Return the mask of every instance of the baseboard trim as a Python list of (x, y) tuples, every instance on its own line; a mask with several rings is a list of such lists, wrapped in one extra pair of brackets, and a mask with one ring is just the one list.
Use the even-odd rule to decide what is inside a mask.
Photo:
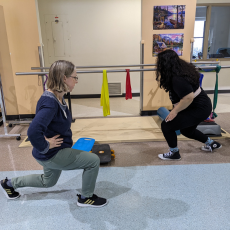
[(153, 116), (157, 115), (157, 110), (153, 110), (149, 111), (140, 111), (140, 116)]
[[(230, 93), (230, 90), (218, 90), (218, 94), (221, 94)], [(214, 94), (215, 91), (213, 90), (203, 90), (208, 94)]]
[(12, 120), (27, 119), (33, 119), (35, 116), (35, 114), (24, 114), (20, 115), (21, 114), (17, 115), (6, 115), (6, 120)]
[[(88, 98), (100, 98), (101, 96), (101, 94), (90, 94), (78, 95), (70, 94), (71, 99), (75, 99)], [(126, 95), (125, 93), (121, 95), (112, 95), (108, 97), (125, 97)], [(140, 95), (140, 93), (132, 93), (132, 97), (139, 97)], [(63, 97), (66, 99), (69, 97), (66, 95)]]

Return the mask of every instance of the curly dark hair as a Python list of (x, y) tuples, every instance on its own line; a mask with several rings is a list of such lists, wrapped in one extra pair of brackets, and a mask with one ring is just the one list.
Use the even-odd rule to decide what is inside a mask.
[(167, 92), (171, 90), (172, 88), (172, 77), (182, 77), (192, 84), (192, 85), (199, 86), (199, 81), (200, 75), (193, 64), (187, 62), (179, 58), (179, 57), (175, 51), (171, 50), (167, 50), (158, 54), (157, 62), (156, 79), (160, 84), (160, 88), (162, 88)]

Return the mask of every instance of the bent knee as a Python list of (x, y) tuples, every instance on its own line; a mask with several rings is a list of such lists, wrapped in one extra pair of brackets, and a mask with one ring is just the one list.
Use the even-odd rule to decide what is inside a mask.
[(97, 154), (90, 152), (82, 152), (83, 154), (84, 161), (88, 162), (87, 164), (92, 166), (95, 167), (100, 165), (100, 159)]
[(52, 186), (56, 185), (57, 181), (47, 181), (44, 183), (44, 187), (49, 188), (50, 187), (54, 187)]
[(164, 119), (161, 123), (161, 129), (165, 128), (166, 124), (166, 121)]
[(161, 129), (162, 131), (167, 130), (169, 129), (169, 125), (168, 124), (164, 119), (161, 124)]
[(180, 130), (180, 133), (185, 136), (189, 136), (191, 133), (191, 132), (184, 130)]
[(92, 161), (94, 164), (99, 166), (100, 164), (100, 158), (98, 156), (98, 154), (97, 156), (94, 152), (92, 155), (93, 155), (92, 160)]
[(58, 178), (50, 176), (46, 177), (43, 175), (42, 178), (43, 176), (42, 181), (42, 183), (45, 188), (54, 187), (52, 186), (56, 185), (57, 182), (59, 177)]

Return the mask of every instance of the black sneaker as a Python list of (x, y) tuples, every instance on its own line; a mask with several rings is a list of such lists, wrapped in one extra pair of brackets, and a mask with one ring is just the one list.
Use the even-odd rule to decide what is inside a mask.
[(1, 180), (1, 184), (0, 188), (1, 188), (8, 199), (16, 199), (20, 197), (20, 194), (19, 193), (15, 191), (13, 187), (9, 187), (7, 184), (7, 180), (8, 182), (7, 176), (5, 180)]
[(165, 160), (180, 160), (181, 158), (180, 153), (179, 155), (179, 151), (175, 152), (176, 153), (169, 151), (168, 153), (160, 154), (158, 156), (160, 159)]
[(211, 152), (215, 149), (218, 149), (222, 147), (223, 146), (219, 143), (215, 141), (213, 141), (210, 145), (206, 145), (201, 147), (202, 150), (205, 151)]
[(81, 195), (79, 194), (77, 194), (78, 198), (77, 205), (81, 207), (94, 207), (96, 208), (105, 206), (108, 202), (106, 199), (98, 197), (97, 195), (93, 194), (93, 196), (89, 198), (81, 199)]

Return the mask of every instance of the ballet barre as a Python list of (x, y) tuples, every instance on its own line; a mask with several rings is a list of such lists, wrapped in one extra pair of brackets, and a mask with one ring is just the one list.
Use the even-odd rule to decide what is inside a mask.
[[(14, 74), (19, 75), (46, 75), (50, 73), (48, 72), (17, 72)], [(148, 68), (146, 69), (131, 69), (128, 71), (133, 72), (140, 72), (151, 71), (155, 71), (158, 69), (154, 68)], [(89, 71), (77, 71), (78, 74), (91, 73), (103, 73), (103, 70), (93, 70)], [(116, 69), (112, 70), (107, 70), (107, 73), (118, 72), (127, 72), (126, 69)], [(198, 69), (216, 69), (216, 66), (203, 66), (201, 67), (195, 67)], [(230, 68), (230, 66), (221, 66), (221, 69), (226, 68)]]
[[(155, 68), (144, 68), (142, 67), (149, 66), (153, 66), (150, 64), (146, 64), (148, 65), (142, 64), (141, 65), (132, 65), (135, 66), (139, 66), (142, 68), (140, 69), (131, 69), (128, 71), (133, 72), (140, 72), (142, 73), (146, 71), (154, 71), (158, 70)], [(24, 75), (47, 75), (50, 73), (48, 72), (17, 72), (16, 74), (17, 76)], [(86, 70), (88, 71), (77, 70), (78, 75), (79, 74), (94, 73), (103, 73), (103, 70)], [(196, 66), (196, 69), (200, 70), (204, 69), (208, 69), (215, 70), (216, 68), (216, 66)], [(126, 69), (112, 69), (107, 70), (107, 73), (123, 72), (127, 72)], [(207, 63), (215, 64), (219, 64), (219, 62), (193, 62), (193, 64), (209, 64)], [(70, 93), (67, 94), (70, 112), (72, 113), (71, 106), (71, 100)], [(229, 68), (230, 68), (230, 66), (221, 66), (222, 69)], [(40, 69), (44, 71), (45, 68), (46, 70), (46, 67), (37, 67)], [(142, 95), (140, 92), (140, 101), (142, 101)], [(95, 68), (95, 66), (91, 67), (93, 68)], [(90, 67), (86, 67), (89, 68), (91, 68)], [(105, 67), (104, 65), (103, 67)], [(117, 65), (116, 67), (118, 67)], [(34, 68), (36, 68), (35, 66)]]
[[(139, 67), (156, 66), (156, 64), (138, 64), (136, 65), (117, 65), (101, 66), (76, 66), (77, 69), (90, 68), (113, 68), (130, 67)], [(191, 63), (196, 65), (201, 64), (218, 64), (221, 62), (217, 61), (211, 61), (213, 62), (205, 61), (201, 61), (199, 62), (193, 62)], [(40, 70), (49, 69), (49, 67), (31, 67), (31, 70)]]

